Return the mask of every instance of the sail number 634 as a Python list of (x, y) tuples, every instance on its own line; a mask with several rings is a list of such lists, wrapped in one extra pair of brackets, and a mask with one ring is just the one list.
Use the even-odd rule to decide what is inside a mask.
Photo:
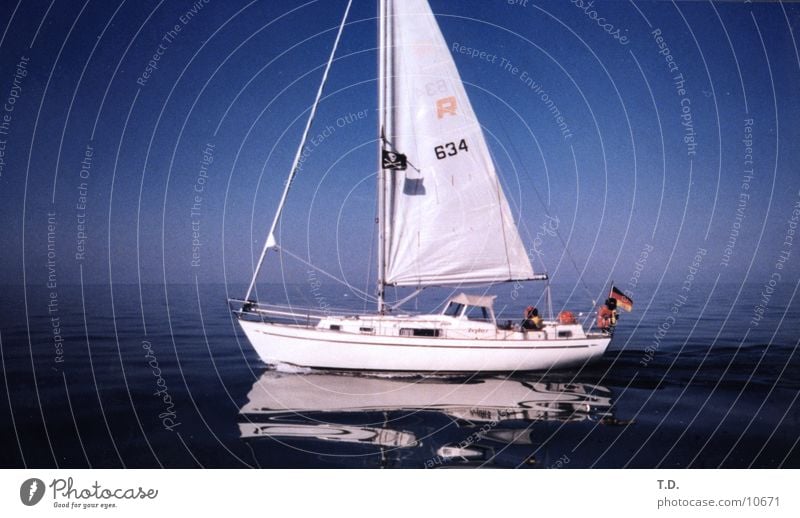
[(461, 151), (469, 152), (469, 150), (465, 139), (461, 139), (459, 143), (453, 142), (449, 142), (445, 144), (435, 147), (434, 149), (437, 159), (441, 160), (446, 158), (450, 156), (455, 156)]

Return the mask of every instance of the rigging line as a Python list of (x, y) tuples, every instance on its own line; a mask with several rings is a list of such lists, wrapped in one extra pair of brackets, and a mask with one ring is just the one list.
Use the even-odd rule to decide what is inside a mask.
[[(418, 288), (412, 293), (402, 299), (398, 300), (389, 305), (390, 309), (393, 310), (397, 309), (405, 303), (412, 299), (416, 298), (426, 287), (423, 286)], [(417, 307), (419, 306), (414, 306)]]
[(293, 253), (282, 247), (277, 246), (276, 248), (287, 255), (296, 260), (326, 276), (346, 286), (358, 294), (372, 301), (378, 300), (373, 296), (357, 288), (346, 281), (337, 277), (334, 275), (307, 261), (301, 257)]
[[(490, 146), (486, 142), (486, 146), (495, 171), (495, 184), (497, 188), (497, 192), (498, 210), (500, 217), (502, 228), (502, 234), (504, 247), (506, 254), (506, 263), (510, 278), (513, 278), (506, 229), (506, 222), (503, 216), (503, 212), (502, 201), (504, 197), (499, 172), (499, 165)], [(516, 227), (512, 213), (512, 219), (511, 223)], [(508, 199), (505, 203), (509, 204)]]
[(306, 144), (327, 79), (334, 59), (353, 0), (349, 0), (335, 39), (333, 47), (324, 71), (322, 79), (313, 104), (297, 151), (294, 159), (292, 168), (285, 184), (282, 196), (275, 214), (273, 221), (251, 281), (245, 296), (245, 300), (249, 300), (266, 255), (270, 248), (277, 248), (274, 235), (277, 225), (286, 202), (289, 190), (297, 173), (302, 154)]
[[(553, 230), (561, 243), (570, 262), (578, 275), (578, 279), (586, 293), (592, 301), (592, 306), (596, 305), (596, 299), (586, 283), (577, 264), (568, 247), (557, 227)], [(525, 163), (522, 159), (512, 139), (511, 139), (505, 126), (501, 120), (500, 126), (503, 130), (509, 144), (521, 168)], [(548, 217), (552, 218), (547, 206), (544, 202), (540, 193), (536, 187), (535, 182), (530, 182), (535, 194), (545, 213)]]

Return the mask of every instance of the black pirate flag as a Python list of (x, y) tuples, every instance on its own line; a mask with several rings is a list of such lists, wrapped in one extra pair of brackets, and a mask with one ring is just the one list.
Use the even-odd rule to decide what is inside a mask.
[(382, 165), (383, 169), (392, 170), (397, 170), (402, 171), (407, 169), (407, 157), (403, 154), (385, 150), (382, 150)]

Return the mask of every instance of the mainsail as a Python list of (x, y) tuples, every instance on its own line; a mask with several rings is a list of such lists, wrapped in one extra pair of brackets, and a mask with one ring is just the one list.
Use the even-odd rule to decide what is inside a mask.
[(533, 270), (515, 224), (481, 129), (440, 29), (426, 0), (385, 0), (382, 30), (382, 65), (383, 175), (383, 210), (380, 216), (383, 227), (383, 285), (414, 286), (493, 282), (533, 278)]

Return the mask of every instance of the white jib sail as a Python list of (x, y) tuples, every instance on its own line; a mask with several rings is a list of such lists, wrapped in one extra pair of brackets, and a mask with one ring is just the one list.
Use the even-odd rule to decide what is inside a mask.
[(388, 285), (413, 286), (492, 282), (531, 279), (533, 271), (496, 173), (482, 130), (473, 110), (450, 52), (426, 0), (386, 0), (384, 77), (386, 92), (384, 119), (386, 142), (383, 147), (392, 153), (384, 153), (385, 203), (384, 211), (385, 261), (384, 283)]

